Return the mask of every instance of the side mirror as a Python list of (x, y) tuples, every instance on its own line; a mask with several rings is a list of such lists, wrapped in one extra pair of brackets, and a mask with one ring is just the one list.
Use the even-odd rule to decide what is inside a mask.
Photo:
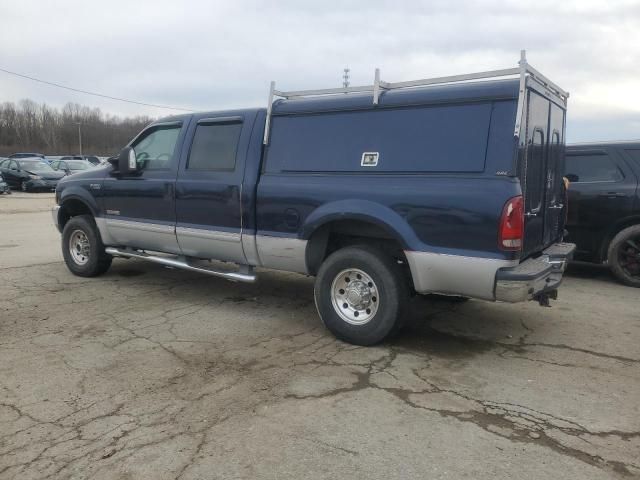
[(137, 164), (135, 152), (132, 147), (125, 147), (121, 152), (118, 157), (112, 157), (107, 160), (113, 165), (114, 165), (120, 174), (126, 174), (133, 173), (137, 171)]

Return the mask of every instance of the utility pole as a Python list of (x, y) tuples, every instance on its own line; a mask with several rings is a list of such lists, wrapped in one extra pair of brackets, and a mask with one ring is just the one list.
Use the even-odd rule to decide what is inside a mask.
[(350, 84), (349, 80), (350, 78), (349, 73), (350, 75), (350, 69), (348, 68), (344, 68), (343, 72), (343, 88), (348, 88)]
[(78, 126), (79, 145), (79, 155), (82, 156), (82, 145), (81, 126), (81, 122), (76, 122)]

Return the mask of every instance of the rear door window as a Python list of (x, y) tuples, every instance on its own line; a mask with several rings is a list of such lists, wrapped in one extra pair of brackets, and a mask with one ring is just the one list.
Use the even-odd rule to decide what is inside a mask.
[(571, 154), (566, 156), (566, 160), (565, 176), (573, 183), (615, 182), (623, 180), (623, 175), (619, 168), (613, 159), (605, 154), (595, 154), (575, 155)]
[(238, 122), (232, 123), (202, 123), (197, 125), (188, 159), (187, 166), (187, 170), (228, 171), (232, 171), (235, 169), (237, 149), (240, 136), (242, 129), (242, 123)]

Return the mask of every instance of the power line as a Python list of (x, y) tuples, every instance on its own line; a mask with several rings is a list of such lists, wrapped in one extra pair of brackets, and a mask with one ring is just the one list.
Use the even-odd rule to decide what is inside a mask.
[(88, 91), (40, 79), (1, 68), (0, 67), (0, 72), (3, 72), (12, 75), (30, 80), (52, 86), (76, 92), (108, 99), (134, 104), (158, 108), (182, 111), (189, 112), (193, 112), (194, 110), (178, 107), (146, 103), (102, 94)]

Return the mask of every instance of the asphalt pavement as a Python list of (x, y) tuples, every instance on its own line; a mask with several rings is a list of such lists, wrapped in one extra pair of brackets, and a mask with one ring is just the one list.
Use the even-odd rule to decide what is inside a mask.
[(346, 478), (361, 479), (603, 479), (640, 477), (640, 291), (617, 284), (603, 267), (572, 266), (551, 309), (533, 303), (510, 305), (471, 300), (462, 304), (422, 297), (414, 300), (407, 326), (395, 340), (373, 348), (356, 347), (336, 340), (322, 326), (312, 301), (313, 278), (261, 270), (257, 284), (239, 284), (134, 260), (115, 259), (110, 272), (93, 280), (72, 276), (61, 261), (60, 236), (51, 223), (52, 194), (15, 194), (0, 199), (0, 479), (256, 479)]

